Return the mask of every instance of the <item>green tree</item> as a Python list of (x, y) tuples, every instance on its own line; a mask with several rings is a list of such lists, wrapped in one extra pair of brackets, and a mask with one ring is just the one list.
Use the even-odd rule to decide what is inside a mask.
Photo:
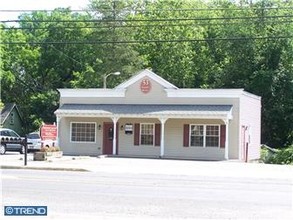
[[(3, 33), (4, 51), (2, 55), (3, 64), (2, 97), (4, 102), (16, 102), (24, 115), (24, 119), (28, 130), (32, 130), (36, 129), (41, 121), (49, 122), (51, 123), (55, 121), (54, 111), (58, 106), (58, 98), (56, 88), (68, 87), (73, 76), (73, 72), (83, 68), (79, 59), (83, 58), (84, 52), (82, 45), (71, 44), (67, 42), (82, 39), (87, 32), (77, 27), (83, 26), (82, 22), (77, 22), (68, 23), (77, 19), (84, 20), (87, 16), (71, 13), (69, 9), (57, 9), (52, 12), (34, 12), (30, 14), (24, 14), (20, 16), (19, 28), (14, 28), (4, 29)], [(70, 22), (64, 23), (59, 20), (65, 20)], [(20, 44), (13, 44), (18, 41)], [(80, 54), (75, 52), (80, 50)]]
[[(72, 87), (77, 88), (102, 87), (102, 75), (118, 71), (123, 73), (118, 77), (108, 78), (108, 87), (113, 87), (129, 77), (138, 70), (148, 67), (166, 79), (179, 87), (226, 88), (243, 88), (252, 93), (262, 96), (262, 142), (274, 147), (292, 144), (293, 134), (293, 100), (293, 44), (292, 1), (272, 0), (252, 1), (248, 0), (234, 1), (227, 0), (207, 1), (160, 0), (154, 1), (142, 0), (112, 1), (92, 0), (87, 14), (74, 13), (67, 9), (57, 9), (51, 12), (34, 12), (20, 16), (19, 28), (10, 28), (2, 24), (0, 30), (1, 44), (0, 48), (1, 94), (3, 102), (17, 102), (24, 113), (27, 125), (30, 130), (36, 127), (41, 120), (51, 122), (55, 121), (53, 113), (58, 104), (58, 95), (55, 89)], [(10, 42), (24, 42), (24, 44), (10, 44)]]
[(94, 12), (92, 19), (96, 19), (96, 22), (91, 23), (92, 31), (87, 35), (86, 39), (91, 42), (95, 42), (96, 43), (90, 46), (92, 47), (90, 51), (91, 56), (85, 63), (85, 69), (82, 71), (76, 71), (74, 74), (75, 78), (71, 82), (73, 87), (83, 87), (87, 88), (92, 87), (102, 87), (103, 79), (103, 75), (119, 71), (123, 73), (118, 77), (112, 77), (108, 79), (107, 86), (109, 87), (113, 87), (122, 81), (129, 78), (132, 74), (143, 68), (144, 60), (134, 48), (129, 44), (119, 44), (119, 42), (128, 41), (132, 40), (132, 35), (124, 22), (121, 22), (131, 13), (132, 3), (134, 2), (121, 1), (111, 0), (113, 1), (93, 0), (90, 5), (90, 9)]
[(146, 42), (138, 45), (137, 49), (147, 60), (148, 65), (165, 78), (180, 87), (241, 88), (262, 96), (262, 142), (275, 147), (292, 143), (292, 75), (292, 37), (293, 26), (290, 18), (292, 2), (267, 0), (259, 1), (246, 1), (236, 2), (225, 0), (206, 2), (194, 2), (161, 0), (146, 3), (131, 19), (135, 22), (140, 19), (145, 21), (136, 29), (136, 40)]

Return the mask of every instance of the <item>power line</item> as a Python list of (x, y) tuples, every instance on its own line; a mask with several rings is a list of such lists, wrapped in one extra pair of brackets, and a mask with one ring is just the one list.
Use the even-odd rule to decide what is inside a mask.
[(266, 19), (287, 18), (293, 18), (293, 15), (280, 15), (276, 16), (259, 16), (249, 17), (245, 16), (239, 17), (213, 17), (207, 18), (209, 17), (197, 18), (175, 18), (171, 19), (167, 18), (163, 18), (157, 19), (159, 18), (149, 19), (109, 19), (105, 20), (101, 19), (95, 19), (87, 20), (89, 19), (81, 20), (18, 20), (20, 19), (14, 20), (4, 20), (0, 21), (0, 22), (5, 23), (16, 23), (21, 22), (26, 23), (30, 22), (41, 23), (43, 22), (48, 23), (54, 23), (58, 22), (67, 23), (79, 23), (77, 22), (89, 23), (93, 22), (99, 23), (120, 22), (160, 22), (181, 21), (202, 21), (223, 20), (245, 20), (262, 19)]
[(76, 63), (78, 63), (81, 67), (82, 65), (82, 63), (73, 58), (69, 56), (65, 53), (63, 51), (59, 50), (53, 45), (51, 45), (53, 49), (57, 51), (66, 57), (70, 59)]
[[(0, 27), (0, 29), (5, 30), (40, 30), (57, 29), (61, 29), (59, 28), (66, 29), (107, 29), (115, 27), (116, 28), (153, 28), (159, 27), (157, 28), (168, 27), (186, 27), (203, 26), (207, 26), (228, 25), (248, 25), (255, 24), (251, 22), (253, 21), (249, 21), (245, 23), (241, 22), (228, 22), (230, 23), (225, 22), (211, 23), (207, 22), (203, 23), (187, 23), (181, 24), (183, 23), (171, 24), (161, 24), (163, 25), (158, 24), (150, 25), (152, 24), (142, 25), (125, 25), (105, 26), (66, 26), (58, 27), (54, 26), (40, 27)], [(275, 25), (279, 24), (283, 24), (292, 23), (293, 25), (293, 20), (283, 20), (279, 21), (263, 21), (264, 24), (275, 24)]]
[(130, 44), (151, 43), (171, 43), (192, 42), (199, 42), (220, 41), (239, 41), (256, 40), (287, 39), (293, 38), (293, 34), (292, 36), (278, 36), (256, 37), (239, 37), (219, 38), (197, 39), (183, 39), (161, 40), (139, 40), (117, 41), (59, 41), (37, 42), (0, 42), (0, 44), (9, 45), (23, 45), (27, 44), (36, 45), (42, 45), (51, 44), (55, 45), (60, 44), (58, 45), (67, 44), (93, 44), (91, 45), (98, 44)]
[[(269, 7), (260, 7), (242, 6), (238, 8), (179, 8), (159, 9), (154, 9), (150, 10), (144, 9), (130, 9), (135, 12), (139, 12), (139, 11), (148, 13), (152, 12), (169, 11), (233, 11), (254, 10), (289, 10), (293, 9), (293, 7), (275, 7), (277, 6)], [(10, 13), (17, 12), (45, 12), (43, 11), (51, 12), (55, 11), (62, 12), (62, 10), (68, 10), (72, 12), (99, 12), (99, 9), (70, 9), (70, 7), (63, 7), (59, 8), (46, 10), (44, 9), (30, 9), (32, 10), (26, 9), (1, 9), (0, 12)], [(113, 12), (118, 10), (110, 9), (100, 9), (101, 11), (106, 12)], [(124, 10), (130, 10), (127, 8), (125, 9), (121, 9)]]
[(287, 18), (293, 18), (293, 15), (281, 15), (277, 16), (265, 16), (257, 17), (259, 16), (249, 17), (221, 17), (201, 18), (180, 18), (168, 19), (170, 18), (163, 19), (156, 19), (158, 18), (152, 19), (113, 19), (105, 20), (101, 19), (83, 20), (18, 20), (4, 20), (0, 21), (0, 22), (5, 23), (15, 23), (22, 22), (26, 23), (28, 22), (43, 23), (41, 22), (50, 23), (62, 22), (65, 23), (75, 23), (82, 22), (86, 23), (95, 22), (99, 23), (120, 22), (160, 22), (181, 21), (201, 21), (208, 20), (206, 21), (219, 20), (243, 20), (262, 19), (266, 19)]

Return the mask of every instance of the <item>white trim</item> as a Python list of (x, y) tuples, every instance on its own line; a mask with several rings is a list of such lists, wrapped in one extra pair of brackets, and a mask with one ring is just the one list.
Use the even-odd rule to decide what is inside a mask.
[(166, 93), (167, 93), (167, 97), (172, 98), (241, 98), (241, 96), (246, 96), (257, 100), (261, 100), (261, 97), (254, 94), (248, 92), (241, 88), (242, 89), (180, 89), (176, 90), (170, 89), (165, 89)]
[[(14, 103), (12, 103), (13, 107), (12, 105), (11, 109), (6, 116), (7, 117), (2, 118), (2, 123), (3, 121), (2, 126), (4, 124), (7, 119), (10, 115), (10, 114), (13, 110), (15, 108), (18, 114), (21, 121), (22, 121), (22, 117), (18, 108), (16, 104)], [(3, 108), (4, 109), (5, 108), (5, 104)]]
[(146, 69), (143, 70), (139, 72), (128, 80), (122, 83), (116, 87), (114, 88), (117, 89), (125, 89), (131, 85), (135, 83), (145, 77), (149, 77), (151, 79), (155, 81), (165, 88), (166, 88), (174, 90), (178, 89), (177, 87), (164, 79), (150, 70)]
[[(139, 142), (139, 146), (141, 146), (154, 147), (155, 145), (155, 123), (139, 123), (140, 125), (140, 129)], [(142, 129), (142, 125), (150, 125), (148, 124), (153, 125), (153, 145), (141, 144), (141, 139)]]
[[(220, 147), (221, 134), (220, 130), (221, 132), (220, 125), (218, 124), (206, 124), (206, 126), (216, 126), (218, 127), (218, 147), (219, 149)], [(205, 144), (205, 147), (218, 148), (216, 146), (206, 146)], [(206, 136), (206, 127), (205, 128), (205, 138)], [(211, 137), (216, 137), (214, 136), (208, 136)]]
[(246, 91), (243, 91), (243, 95), (248, 97), (251, 98), (258, 100), (261, 100), (261, 96), (258, 96), (254, 94), (250, 93)]
[[(150, 78), (157, 82), (165, 88), (166, 93), (168, 98), (239, 98), (243, 95), (254, 99), (261, 100), (261, 97), (248, 92), (244, 91), (244, 89), (180, 89), (169, 83), (164, 82), (160, 82), (157, 78), (151, 77)], [(119, 84), (119, 86), (113, 89), (102, 89), (98, 88), (80, 89), (58, 89), (61, 98), (72, 98), (76, 97), (81, 98), (88, 98), (111, 97), (116, 97), (118, 98), (125, 97), (125, 94), (127, 87), (123, 87), (121, 83), (121, 88)], [(148, 75), (143, 75), (137, 79), (132, 83), (127, 83), (127, 86), (129, 86), (139, 80)], [(155, 75), (158, 77), (160, 76)]]
[(166, 93), (167, 93), (167, 97), (172, 98), (240, 98), (240, 97), (243, 93), (244, 89), (181, 89), (175, 90), (165, 89)]
[(105, 117), (109, 118), (113, 117), (124, 118), (160, 118), (165, 117), (177, 119), (195, 119), (193, 118), (202, 119), (219, 119), (221, 120), (232, 119), (232, 111), (231, 111), (227, 114), (220, 114), (214, 113), (208, 114), (205, 112), (199, 112), (195, 114), (188, 114), (190, 115), (184, 114), (115, 114), (115, 115), (110, 113), (98, 111), (99, 110), (56, 110), (54, 115), (61, 117), (61, 116), (66, 117), (80, 117), (78, 116), (87, 117), (98, 117), (102, 118)]
[(189, 124), (189, 147), (197, 147), (204, 148), (205, 147), (205, 143), (204, 142), (205, 142), (204, 138), (205, 136), (204, 135), (206, 134), (203, 133), (203, 146), (195, 146), (191, 145), (191, 135), (192, 131), (191, 127), (194, 126), (203, 126), (203, 131), (204, 133), (205, 129), (204, 124)]
[(60, 124), (62, 117), (58, 116), (56, 118), (57, 135), (57, 139), (56, 143), (57, 141), (57, 146), (60, 147), (60, 134), (59, 133), (61, 129), (60, 128)]
[(112, 154), (115, 155), (117, 154), (117, 142), (116, 144), (117, 136), (117, 123), (119, 119), (118, 117), (113, 117), (111, 118), (113, 122), (113, 145)]
[[(97, 143), (97, 123), (95, 122), (81, 122), (71, 121), (70, 124), (70, 143), (88, 143), (93, 144)], [(94, 142), (84, 141), (72, 141), (72, 125), (73, 123), (78, 124), (95, 124), (95, 140)]]
[[(189, 147), (193, 147), (206, 148), (213, 148), (217, 149), (218, 148), (219, 150), (220, 146), (220, 142), (221, 138), (220, 140), (221, 135), (220, 130), (221, 130), (220, 128), (220, 124), (189, 124)], [(191, 126), (203, 126), (203, 146), (192, 146), (191, 143)], [(206, 140), (207, 134), (206, 136), (207, 126), (217, 126), (218, 128), (218, 146), (207, 146), (206, 144)], [(210, 136), (208, 137), (212, 137), (214, 136)]]
[(225, 159), (228, 160), (229, 160), (229, 120), (226, 120), (224, 121), (226, 126), (226, 130), (225, 145)]
[(203, 148), (206, 148), (206, 127), (207, 126), (203, 125), (204, 126), (203, 131)]
[(75, 97), (82, 98), (90, 98), (109, 97), (125, 97), (125, 89), (96, 89), (92, 88), (90, 89), (58, 89), (61, 98), (77, 98)]
[(163, 157), (164, 156), (165, 146), (165, 140), (164, 142), (165, 137), (164, 132), (165, 134), (165, 124), (168, 119), (169, 118), (159, 118), (159, 119), (161, 123), (161, 135), (160, 139), (161, 137), (160, 142), (160, 157)]
[[(165, 88), (166, 93), (168, 98), (239, 98), (243, 95), (254, 99), (261, 100), (261, 97), (248, 92), (244, 91), (244, 89), (178, 89), (176, 86), (176, 89), (172, 88)], [(76, 97), (81, 98), (88, 98), (111, 97), (116, 97), (118, 98), (125, 97), (126, 88), (119, 86), (113, 89), (88, 88), (90, 89), (58, 89), (61, 98), (72, 98)], [(160, 84), (165, 87), (162, 83), (158, 82)], [(157, 82), (154, 78), (153, 80)]]

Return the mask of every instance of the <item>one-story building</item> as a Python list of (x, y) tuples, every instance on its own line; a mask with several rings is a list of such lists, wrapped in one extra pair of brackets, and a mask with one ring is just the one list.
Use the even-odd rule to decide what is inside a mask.
[(260, 155), (261, 98), (242, 89), (181, 89), (177, 87), (151, 71), (146, 69), (140, 72), (113, 89), (59, 89), (60, 95), (60, 107), (55, 113), (57, 117), (58, 137), (59, 145), (65, 154), (76, 155), (111, 155), (172, 158), (214, 160), (236, 159), (241, 160), (259, 159)]

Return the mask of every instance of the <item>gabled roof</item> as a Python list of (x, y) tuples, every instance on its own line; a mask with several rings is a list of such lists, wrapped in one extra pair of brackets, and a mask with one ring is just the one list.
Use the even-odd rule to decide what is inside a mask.
[(3, 124), (6, 120), (10, 114), (13, 109), (16, 108), (16, 110), (20, 116), (21, 116), (16, 104), (14, 103), (6, 103), (4, 107), (4, 108), (1, 109), (1, 124)]
[(93, 88), (91, 89), (58, 89), (61, 98), (75, 97), (80, 98), (113, 98), (125, 98), (127, 88), (131, 85), (141, 80), (146, 77), (150, 78), (162, 86), (166, 92), (167, 98), (239, 98), (244, 95), (245, 96), (259, 100), (262, 98), (260, 97), (244, 91), (244, 89), (197, 89), (193, 88), (185, 89), (179, 88), (164, 79), (150, 70), (146, 69), (140, 71), (128, 80), (115, 87), (114, 89)]
[(178, 89), (177, 87), (164, 79), (150, 70), (146, 69), (143, 70), (139, 72), (128, 80), (122, 83), (116, 87), (114, 88), (119, 89), (125, 89), (131, 85), (145, 77), (148, 77), (160, 84), (160, 85), (166, 89)]

